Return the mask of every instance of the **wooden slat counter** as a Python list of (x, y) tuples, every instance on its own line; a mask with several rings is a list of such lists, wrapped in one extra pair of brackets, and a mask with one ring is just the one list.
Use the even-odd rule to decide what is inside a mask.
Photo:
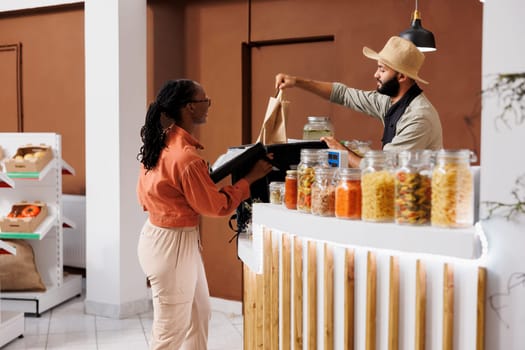
[(368, 349), (447, 349), (478, 350), (483, 348), (484, 302), (477, 299), (485, 294), (485, 270), (480, 264), (483, 247), (483, 233), (475, 226), (464, 229), (445, 229), (369, 223), (314, 216), (293, 211), (277, 205), (256, 203), (253, 209), (253, 235), (239, 238), (238, 253), (244, 264), (244, 327), (245, 349)]

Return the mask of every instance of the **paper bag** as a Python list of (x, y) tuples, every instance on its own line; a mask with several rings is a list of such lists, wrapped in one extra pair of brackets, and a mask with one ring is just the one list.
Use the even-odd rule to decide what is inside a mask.
[(265, 144), (287, 143), (286, 126), (287, 113), (289, 101), (285, 101), (283, 98), (283, 91), (280, 90), (276, 97), (270, 97), (264, 120), (257, 141)]

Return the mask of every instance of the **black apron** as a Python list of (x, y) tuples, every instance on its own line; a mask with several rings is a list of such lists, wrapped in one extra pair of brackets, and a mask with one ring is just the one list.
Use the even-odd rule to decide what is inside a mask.
[(390, 107), (386, 114), (384, 118), (384, 131), (382, 139), (382, 143), (383, 149), (386, 144), (391, 142), (395, 135), (396, 131), (396, 127), (398, 122), (400, 118), (404, 113), (406, 109), (413, 99), (419, 95), (422, 91), (417, 84), (414, 84), (403, 96), (400, 100)]

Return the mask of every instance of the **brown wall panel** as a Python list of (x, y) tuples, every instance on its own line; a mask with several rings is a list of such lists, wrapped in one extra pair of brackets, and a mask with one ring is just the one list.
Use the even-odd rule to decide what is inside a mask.
[[(198, 129), (196, 135), (204, 146), (203, 156), (212, 163), (230, 146), (241, 144), (240, 122), (241, 118), (241, 52), (240, 43), (245, 37), (246, 10), (247, 6), (245, 2), (230, 1), (220, 2), (201, 2), (189, 1), (185, 11), (185, 50), (184, 54), (185, 66), (185, 75), (200, 82), (213, 102), (209, 111), (207, 123)], [(201, 224), (205, 249), (204, 260), (211, 294), (218, 297), (240, 300), (241, 290), (241, 265), (237, 257), (235, 241), (229, 245), (228, 240), (234, 233), (228, 227), (228, 218), (203, 218)], [(230, 179), (225, 179), (221, 184), (228, 184)]]
[(65, 176), (63, 180), (63, 193), (85, 194), (85, 151), (84, 54), (84, 20), (83, 5), (72, 5), (56, 8), (0, 14), (0, 44), (18, 42), (22, 43), (22, 78), (23, 128), (24, 132), (55, 132), (62, 135), (62, 156), (76, 171), (76, 176)]

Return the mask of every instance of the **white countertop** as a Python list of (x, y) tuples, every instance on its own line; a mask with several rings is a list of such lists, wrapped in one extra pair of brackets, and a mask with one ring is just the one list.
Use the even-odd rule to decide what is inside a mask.
[(252, 216), (253, 236), (241, 236), (239, 240), (239, 257), (252, 268), (256, 271), (260, 271), (262, 244), (262, 227), (267, 227), (282, 232), (310, 239), (344, 245), (366, 247), (372, 249), (382, 249), (415, 254), (434, 255), (466, 259), (476, 259), (481, 257), (484, 236), (480, 228), (474, 225), (466, 228), (447, 229), (428, 226), (418, 226), (400, 225), (393, 223), (372, 223), (355, 220), (346, 220), (333, 217), (322, 217), (287, 209), (283, 206), (265, 203), (254, 203)]

